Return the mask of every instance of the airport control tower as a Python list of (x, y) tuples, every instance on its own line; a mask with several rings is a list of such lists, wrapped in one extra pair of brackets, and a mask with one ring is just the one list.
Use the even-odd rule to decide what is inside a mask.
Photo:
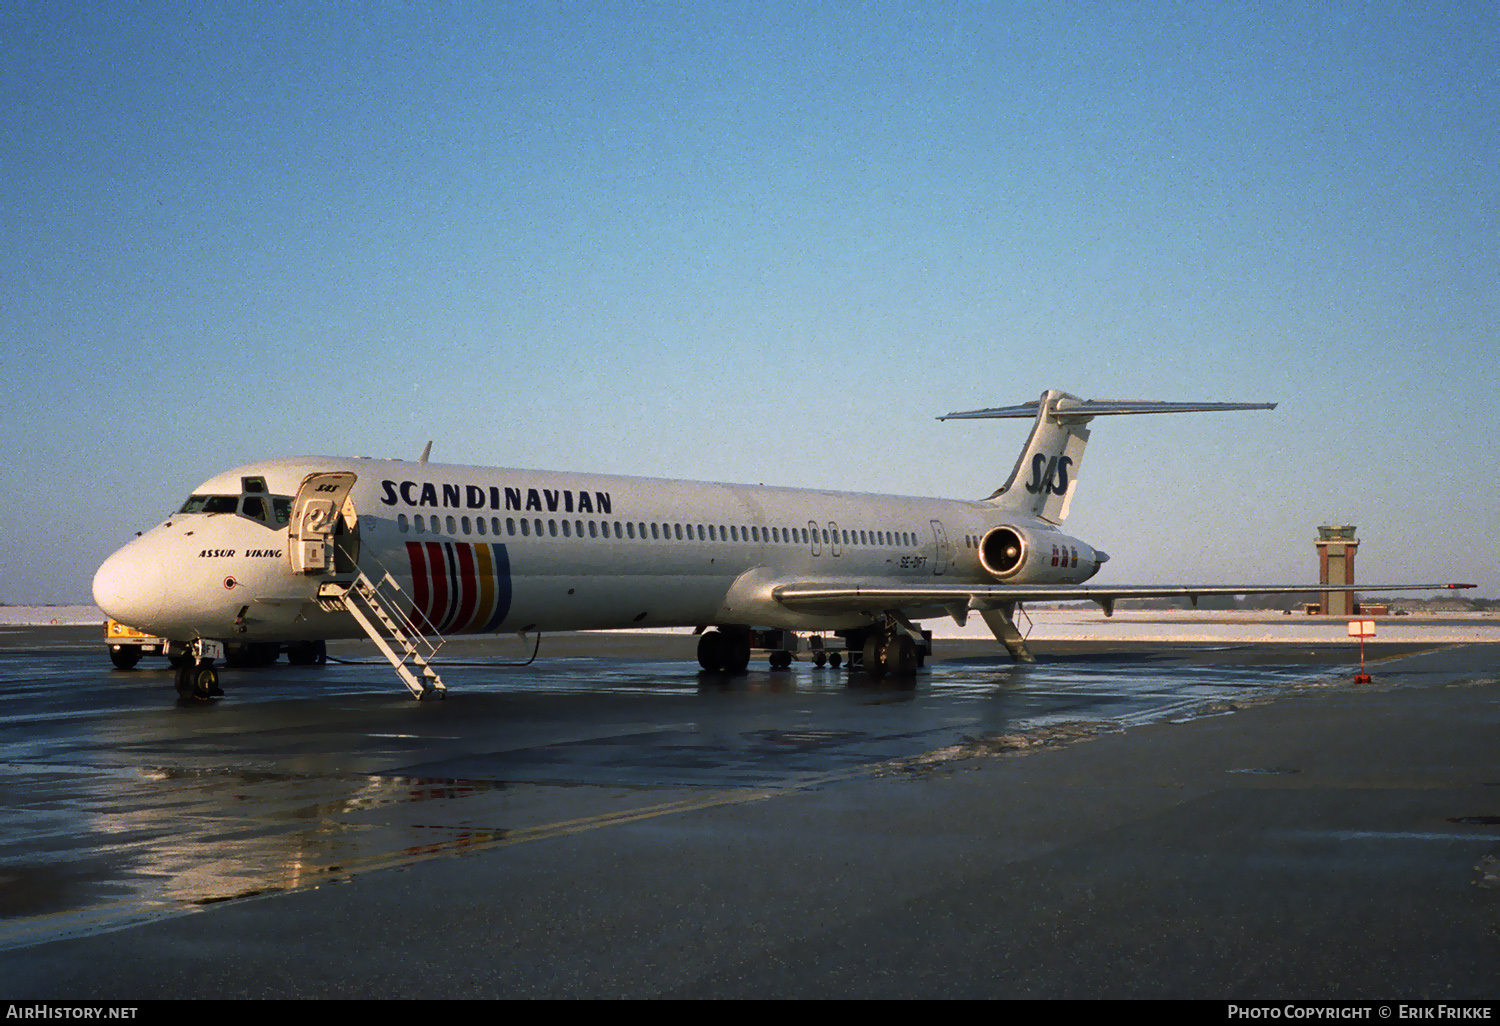
[[(1354, 558), (1359, 542), (1355, 535), (1355, 526), (1351, 525), (1319, 526), (1318, 548), (1321, 584), (1354, 584)], [(1358, 611), (1354, 592), (1322, 592), (1321, 612), (1326, 615), (1351, 616)]]

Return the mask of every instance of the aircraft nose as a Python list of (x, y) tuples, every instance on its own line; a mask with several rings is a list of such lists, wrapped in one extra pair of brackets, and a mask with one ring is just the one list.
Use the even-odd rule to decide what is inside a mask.
[(147, 629), (159, 617), (166, 594), (166, 575), (162, 562), (136, 542), (111, 555), (96, 572), (92, 587), (95, 604), (111, 618), (138, 629)]

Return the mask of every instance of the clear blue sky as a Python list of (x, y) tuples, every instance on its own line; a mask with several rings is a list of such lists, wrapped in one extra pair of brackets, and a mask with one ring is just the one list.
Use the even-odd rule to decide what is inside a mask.
[(1496, 448), (1500, 17), (1488, 4), (593, 3), (275, 5), (130, 3), (103, 7), (0, 1), (0, 368), (7, 392), (0, 435), (0, 602), (86, 602), (94, 566), (214, 473), (263, 456), (314, 453), (415, 457), (432, 438), (436, 460), (980, 497), (1007, 474), (1026, 433), (1022, 422), (936, 423), (949, 410), (1029, 400), (1053, 386), (1087, 397), (1277, 401), (1277, 412), (1097, 421), (1068, 528), (1111, 554), (1110, 583), (1313, 580), (1315, 526), (1332, 521), (1359, 525), (1361, 580), (1470, 579), (1499, 596), (1500, 460)]

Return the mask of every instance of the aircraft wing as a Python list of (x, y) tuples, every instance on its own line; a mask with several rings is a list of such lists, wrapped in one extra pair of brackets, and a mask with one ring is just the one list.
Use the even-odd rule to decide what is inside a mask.
[(1097, 602), (1108, 616), (1119, 599), (1187, 597), (1195, 602), (1199, 596), (1214, 595), (1315, 593), (1335, 591), (1377, 593), (1392, 591), (1429, 591), (1473, 588), (1472, 584), (1333, 585), (1315, 584), (1264, 586), (1249, 585), (1096, 587), (1092, 586), (1005, 585), (924, 583), (892, 586), (888, 581), (847, 579), (840, 580), (787, 582), (771, 588), (772, 598), (793, 611), (824, 614), (865, 613), (873, 615), (918, 608), (939, 608), (955, 613), (992, 610), (1024, 602), (1086, 600)]

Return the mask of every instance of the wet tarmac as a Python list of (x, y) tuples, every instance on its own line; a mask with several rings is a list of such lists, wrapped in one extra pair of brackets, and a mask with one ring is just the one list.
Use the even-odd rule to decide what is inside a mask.
[(687, 638), (550, 638), (531, 667), (499, 665), (529, 652), (471, 643), (452, 647), (447, 702), (413, 703), (388, 669), (353, 644), (332, 652), (359, 662), (223, 672), (224, 700), (179, 706), (163, 663), (113, 672), (93, 629), (48, 628), (0, 634), (0, 995), (8, 998), (658, 996), (1494, 997), (1500, 987), (1500, 646), (1382, 648), (1373, 686), (1351, 686), (1353, 649), (1270, 645), (1057, 645), (1033, 666), (1017, 666), (985, 646), (952, 642), (909, 689), (807, 664), (730, 676), (699, 674)]

